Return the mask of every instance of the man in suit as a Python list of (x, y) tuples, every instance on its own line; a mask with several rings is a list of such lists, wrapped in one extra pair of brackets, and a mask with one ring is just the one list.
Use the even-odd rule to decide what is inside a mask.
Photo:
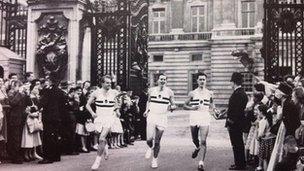
[(226, 126), (228, 130), (232, 147), (233, 148), (234, 160), (235, 164), (231, 165), (232, 166), (228, 169), (231, 170), (244, 170), (246, 167), (245, 159), (244, 144), (242, 134), (242, 124), (244, 120), (245, 117), (244, 110), (248, 101), (248, 98), (243, 88), (242, 87), (243, 79), (241, 74), (237, 72), (236, 72), (234, 73), (233, 73), (231, 78), (232, 86), (234, 90), (229, 100), (228, 107), (227, 115)]
[(67, 101), (65, 93), (60, 89), (58, 87), (59, 79), (56, 73), (51, 73), (49, 77), (50, 86), (44, 89), (41, 97), (40, 104), (40, 109), (42, 109), (42, 120), (44, 129), (43, 132), (43, 160), (38, 163), (41, 164), (46, 164), (56, 162), (61, 160), (61, 154), (60, 147), (62, 123), (63, 116), (65, 105)]

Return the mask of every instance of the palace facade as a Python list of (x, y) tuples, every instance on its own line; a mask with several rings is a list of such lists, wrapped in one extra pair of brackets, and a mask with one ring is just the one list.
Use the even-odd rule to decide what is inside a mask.
[(244, 87), (249, 94), (252, 90), (252, 78), (245, 68), (237, 58), (232, 56), (231, 52), (238, 49), (247, 51), (250, 58), (254, 58), (254, 67), (259, 76), (263, 77), (263, 60), (261, 57), (260, 49), (262, 45), (263, 0), (150, 0), (149, 15), (149, 73), (150, 83), (155, 84), (156, 77), (158, 73), (165, 73), (168, 77), (168, 85), (175, 93), (177, 102), (181, 104), (186, 98), (189, 91), (194, 89), (197, 85), (193, 75), (199, 71), (204, 71), (208, 76), (207, 87), (214, 92), (214, 99), (216, 104), (220, 106), (226, 106), (232, 91), (230, 80), (232, 73), (236, 71), (242, 72), (245, 78)]

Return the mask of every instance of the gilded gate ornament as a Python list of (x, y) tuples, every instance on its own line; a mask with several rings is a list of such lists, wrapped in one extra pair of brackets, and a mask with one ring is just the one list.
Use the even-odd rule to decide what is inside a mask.
[(46, 76), (52, 72), (56, 72), (57, 73), (63, 78), (67, 66), (68, 56), (67, 47), (67, 43), (65, 38), (65, 34), (67, 30), (63, 25), (60, 25), (58, 20), (56, 20), (54, 16), (49, 16), (49, 18), (46, 22), (46, 23), (41, 26), (38, 31), (40, 36), (40, 39), (37, 46), (36, 58), (38, 62), (39, 71), (42, 76)]
[(289, 33), (293, 32), (296, 28), (296, 19), (294, 13), (289, 10), (284, 10), (284, 12), (283, 10), (279, 16), (278, 21), (278, 25), (283, 33)]

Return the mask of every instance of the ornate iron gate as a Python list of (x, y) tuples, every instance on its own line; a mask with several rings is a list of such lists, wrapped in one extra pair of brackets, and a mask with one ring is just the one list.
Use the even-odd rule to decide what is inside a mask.
[(263, 45), (262, 54), (265, 60), (265, 80), (272, 82), (279, 81), (282, 76), (289, 74), (295, 75), (299, 74), (303, 75), (304, 57), (304, 0), (294, 0), (289, 2), (282, 0), (265, 0), (264, 3), (265, 16), (264, 17)]
[(20, 56), (25, 57), (26, 53), (26, 47), (27, 25), (27, 9), (17, 3), (17, 0), (0, 0), (0, 46), (2, 46), (6, 47), (20, 55)]
[(123, 90), (130, 87), (134, 92), (141, 90), (147, 81), (147, 38), (148, 12), (148, 0), (111, 0), (109, 1), (95, 1), (90, 7), (90, 11), (88, 15), (91, 20), (92, 45), (91, 52), (91, 80), (93, 84), (98, 85), (100, 82), (103, 75), (109, 75), (116, 76), (116, 83), (121, 86)]

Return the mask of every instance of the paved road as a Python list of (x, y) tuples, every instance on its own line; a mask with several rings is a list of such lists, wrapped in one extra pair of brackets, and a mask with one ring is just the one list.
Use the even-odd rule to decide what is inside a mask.
[[(188, 114), (184, 111), (177, 111), (169, 115), (169, 126), (165, 132), (161, 144), (161, 151), (159, 157), (159, 168), (156, 170), (163, 171), (186, 171), (197, 170), (198, 159), (194, 161), (191, 157), (191, 154), (194, 147), (191, 141), (188, 123)], [(206, 161), (206, 170), (215, 171), (225, 171), (229, 167), (233, 160), (232, 152), (228, 136), (227, 131), (224, 127), (224, 120), (213, 120), (210, 129), (209, 137), (207, 141), (208, 145), (208, 149)], [(130, 146), (127, 148), (110, 150), (110, 155), (109, 160), (105, 161), (103, 160), (99, 170), (112, 171), (147, 171), (154, 170), (150, 168), (150, 160), (146, 160), (144, 157), (146, 146), (145, 142), (141, 141), (136, 141), (134, 146)], [(63, 156), (61, 162), (44, 165), (38, 165), (37, 162), (26, 163), (21, 165), (5, 164), (0, 165), (0, 171), (4, 170), (13, 171), (89, 171), (96, 154), (95, 152), (85, 154), (81, 154), (77, 156)]]

